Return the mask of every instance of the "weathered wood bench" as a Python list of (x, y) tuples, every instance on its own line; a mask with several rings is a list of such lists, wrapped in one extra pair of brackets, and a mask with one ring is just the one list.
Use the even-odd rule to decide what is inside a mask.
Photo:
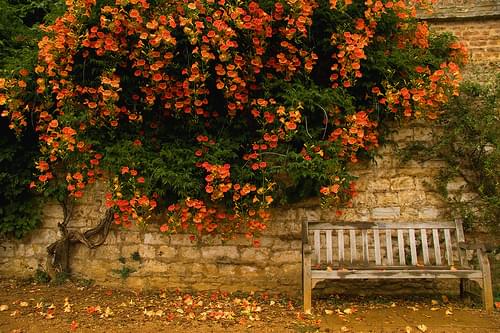
[[(403, 223), (334, 222), (328, 223), (317, 221), (304, 221), (302, 226), (303, 260), (303, 291), (304, 311), (311, 312), (312, 290), (318, 282), (330, 279), (460, 279), (461, 294), (468, 291), (469, 281), (477, 281), (481, 287), (484, 305), (487, 310), (493, 309), (493, 297), (489, 262), (482, 246), (466, 245), (461, 220), (453, 222)], [(473, 265), (474, 257), (471, 252), (476, 252), (477, 264)]]

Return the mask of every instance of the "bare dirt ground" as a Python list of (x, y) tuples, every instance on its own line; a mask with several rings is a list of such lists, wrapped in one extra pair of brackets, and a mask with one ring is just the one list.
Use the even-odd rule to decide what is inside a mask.
[(459, 332), (463, 333), (486, 332), (500, 332), (500, 314), (498, 310), (488, 313), (480, 309), (479, 305), (440, 295), (432, 297), (406, 298), (373, 297), (369, 298), (334, 296), (314, 302), (314, 314), (310, 315), (302, 313), (299, 300), (264, 294), (252, 294), (215, 292), (211, 293), (191, 293), (159, 290), (155, 292), (143, 293), (89, 285), (88, 281), (70, 282), (59, 285), (52, 285), (9, 279), (0, 279), (0, 333), (57, 332), (206, 332), (421, 332)]

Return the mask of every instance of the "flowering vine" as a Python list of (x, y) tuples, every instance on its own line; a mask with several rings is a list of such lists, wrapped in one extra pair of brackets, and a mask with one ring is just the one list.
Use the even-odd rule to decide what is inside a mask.
[(0, 81), (1, 116), (9, 119), (11, 129), (19, 133), (32, 120), (39, 136), (40, 156), (37, 166), (38, 174), (30, 186), (41, 191), (62, 181), (68, 196), (82, 197), (88, 185), (102, 178), (110, 182), (105, 204), (113, 210), (115, 223), (127, 226), (146, 223), (155, 216), (162, 232), (189, 231), (196, 235), (245, 233), (249, 238), (265, 229), (270, 216), (268, 208), (285, 197), (320, 194), (328, 204), (338, 205), (355, 196), (355, 186), (346, 163), (356, 163), (361, 156), (371, 154), (379, 144), (380, 122), (391, 117), (424, 117), (435, 119), (450, 95), (456, 94), (465, 51), (452, 37), (437, 36), (431, 40), (428, 25), (416, 19), (416, 8), (430, 6), (428, 1), (363, 1), (284, 0), (276, 1), (191, 0), (176, 1), (119, 0), (66, 0), (66, 12), (50, 26), (43, 27), (45, 35), (39, 42), (38, 64)]

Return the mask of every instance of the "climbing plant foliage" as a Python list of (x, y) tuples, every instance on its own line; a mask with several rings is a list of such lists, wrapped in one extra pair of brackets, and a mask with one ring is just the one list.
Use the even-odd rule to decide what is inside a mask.
[(416, 8), (426, 9), (430, 4), (424, 0), (405, 1), (293, 0), (270, 1), (222, 0), (66, 0), (66, 11), (53, 24), (43, 27), (44, 35), (39, 42), (38, 63), (0, 80), (0, 102), (2, 113), (15, 133), (22, 133), (30, 123), (34, 124), (39, 140), (40, 155), (36, 163), (38, 173), (31, 185), (33, 189), (53, 193), (62, 191), (74, 198), (82, 197), (90, 184), (102, 179), (109, 182), (106, 205), (114, 211), (114, 221), (126, 227), (133, 223), (144, 225), (156, 215), (162, 232), (190, 231), (193, 235), (246, 233), (249, 238), (266, 227), (270, 205), (319, 194), (326, 205), (346, 204), (355, 194), (355, 183), (346, 166), (372, 154), (383, 134), (384, 122), (395, 117), (435, 119), (450, 95), (456, 94), (464, 55), (464, 48), (448, 35), (430, 35), (427, 24), (416, 19)]

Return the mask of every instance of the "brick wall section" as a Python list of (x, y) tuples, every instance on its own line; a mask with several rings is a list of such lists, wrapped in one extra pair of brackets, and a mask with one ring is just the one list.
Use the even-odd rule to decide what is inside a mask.
[(489, 63), (498, 65), (500, 62), (500, 19), (488, 19), (474, 20), (470, 19), (463, 21), (431, 21), (430, 23), (433, 30), (439, 32), (447, 31), (452, 33), (460, 39), (466, 46), (469, 50), (472, 64)]

